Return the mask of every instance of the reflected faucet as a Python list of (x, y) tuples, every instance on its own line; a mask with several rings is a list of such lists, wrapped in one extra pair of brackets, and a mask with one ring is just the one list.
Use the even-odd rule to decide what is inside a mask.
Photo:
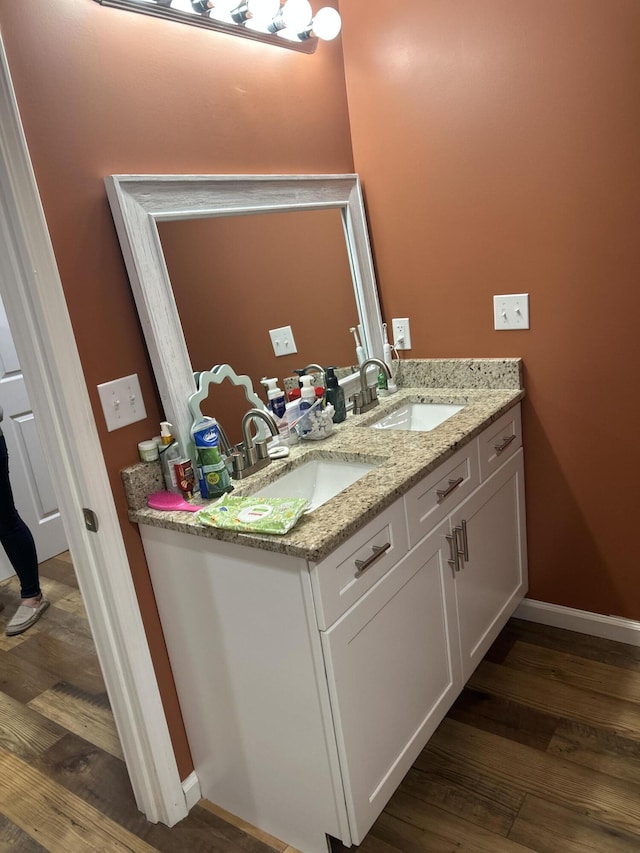
[(367, 381), (367, 370), (369, 366), (375, 365), (384, 372), (388, 379), (392, 379), (392, 374), (387, 364), (380, 359), (372, 357), (365, 360), (360, 367), (360, 390), (350, 398), (353, 402), (353, 414), (361, 414), (365, 413), (379, 404), (377, 393), (377, 383), (373, 386), (368, 386)]
[(300, 371), (300, 375), (305, 375), (311, 370), (315, 370), (321, 374), (321, 381), (324, 386), (324, 374), (325, 372), (323, 367), (315, 363), (311, 363), (306, 366)]
[(257, 418), (263, 420), (267, 425), (273, 437), (279, 435), (278, 428), (273, 418), (268, 411), (255, 408), (251, 408), (243, 415), (241, 427), (243, 441), (231, 451), (232, 467), (232, 478), (241, 479), (263, 468), (271, 462), (267, 447), (268, 439), (254, 440), (251, 434), (250, 425), (253, 419)]

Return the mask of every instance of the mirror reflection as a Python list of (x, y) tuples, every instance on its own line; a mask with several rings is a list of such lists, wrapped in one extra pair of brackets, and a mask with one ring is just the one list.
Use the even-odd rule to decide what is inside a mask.
[[(238, 374), (248, 374), (260, 399), (267, 402), (260, 380), (264, 377), (277, 377), (281, 388), (286, 377), (308, 364), (345, 366), (356, 364), (354, 339), (350, 331), (359, 321), (341, 214), (337, 209), (293, 211), (177, 221), (159, 222), (158, 229), (193, 371), (209, 370), (215, 364), (230, 363)], [(206, 412), (229, 422), (224, 424), (233, 440), (247, 403), (244, 395), (224, 386), (212, 386)], [(291, 327), (298, 352), (276, 357), (268, 330)]]

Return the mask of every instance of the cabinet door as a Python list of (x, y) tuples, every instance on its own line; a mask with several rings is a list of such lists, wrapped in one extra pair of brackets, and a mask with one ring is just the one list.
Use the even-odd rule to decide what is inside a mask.
[(527, 578), (523, 458), (521, 449), (512, 458), (469, 497), (451, 516), (452, 529), (458, 528), (458, 542), (462, 551), (464, 537), (461, 528), (466, 528), (467, 560), (460, 554), (460, 571), (456, 573), (456, 592), (463, 676), (465, 683), (527, 591)]
[(446, 542), (447, 521), (437, 529), (393, 568), (329, 629), (321, 634), (352, 838), (354, 844), (359, 844), (462, 688), (456, 621), (453, 571), (448, 564), (449, 548)]

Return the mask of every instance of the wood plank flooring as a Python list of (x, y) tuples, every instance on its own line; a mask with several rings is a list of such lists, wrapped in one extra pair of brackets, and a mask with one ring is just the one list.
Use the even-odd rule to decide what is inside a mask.
[[(640, 648), (516, 620), (510, 621), (360, 847), (358, 853), (590, 853), (640, 852)], [(0, 853), (81, 853), (85, 851), (145, 853), (298, 853), (293, 849), (203, 800), (176, 828), (149, 823), (136, 808), (69, 554), (65, 554), (41, 564), (42, 586), (53, 604), (42, 619), (26, 633), (10, 639), (0, 633)], [(16, 579), (0, 584), (1, 630), (19, 602)], [(334, 853), (350, 849), (334, 841)]]

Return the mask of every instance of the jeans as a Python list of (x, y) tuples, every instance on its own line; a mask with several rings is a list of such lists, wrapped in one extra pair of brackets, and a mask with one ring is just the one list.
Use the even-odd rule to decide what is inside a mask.
[(20, 580), (22, 599), (37, 597), (40, 593), (38, 566), (35, 544), (31, 532), (16, 510), (9, 477), (8, 455), (5, 437), (0, 434), (0, 541), (15, 572)]

